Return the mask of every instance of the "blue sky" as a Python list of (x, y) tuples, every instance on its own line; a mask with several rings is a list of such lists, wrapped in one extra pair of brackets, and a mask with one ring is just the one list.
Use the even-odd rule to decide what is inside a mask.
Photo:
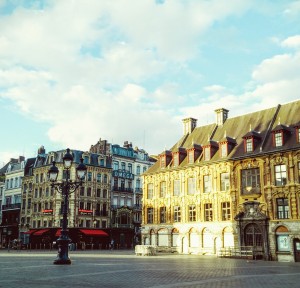
[(0, 0), (0, 118), (1, 122), (0, 167), (12, 157), (34, 157), (39, 146), (44, 145), (47, 152), (66, 148), (87, 150), (101, 138), (119, 144), (128, 141), (152, 154), (157, 154), (170, 147), (181, 137), (183, 129), (181, 119), (188, 117), (198, 118), (198, 126), (215, 122), (215, 109), (223, 107), (229, 110), (229, 118), (300, 99), (300, 1), (222, 0), (168, 0), (163, 1), (147, 0), (96, 0), (8, 1)]

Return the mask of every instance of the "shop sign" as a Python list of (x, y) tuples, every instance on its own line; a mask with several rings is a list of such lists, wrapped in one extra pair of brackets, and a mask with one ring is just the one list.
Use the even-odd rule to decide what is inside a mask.
[(92, 210), (80, 209), (78, 210), (80, 215), (92, 215)]

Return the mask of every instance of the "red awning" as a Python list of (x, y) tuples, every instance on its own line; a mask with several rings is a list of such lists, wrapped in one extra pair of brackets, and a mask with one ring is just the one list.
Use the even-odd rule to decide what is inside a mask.
[(29, 235), (37, 231), (36, 229), (32, 230), (30, 230), (23, 233), (25, 234), (29, 234)]
[(55, 234), (55, 237), (59, 237), (61, 234), (61, 230), (63, 229), (58, 229)]
[(98, 229), (80, 229), (80, 231), (84, 234), (88, 236), (109, 236), (105, 231)]
[(42, 229), (37, 231), (32, 235), (36, 236), (40, 236), (49, 231), (51, 229)]

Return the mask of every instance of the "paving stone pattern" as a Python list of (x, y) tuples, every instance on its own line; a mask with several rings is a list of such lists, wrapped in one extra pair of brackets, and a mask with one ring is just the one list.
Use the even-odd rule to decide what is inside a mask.
[(216, 288), (227, 287), (272, 288), (281, 287), (294, 288), (300, 288), (300, 263), (259, 261), (240, 259), (228, 259), (206, 256), (165, 254), (154, 256), (135, 256), (133, 251), (98, 251), (75, 251), (70, 254), (72, 265), (52, 265), (57, 253), (46, 251), (0, 251), (0, 287), (22, 288), (37, 287), (41, 288), (52, 287), (84, 287), (127, 288), (142, 287), (157, 288), (188, 287), (207, 287)]

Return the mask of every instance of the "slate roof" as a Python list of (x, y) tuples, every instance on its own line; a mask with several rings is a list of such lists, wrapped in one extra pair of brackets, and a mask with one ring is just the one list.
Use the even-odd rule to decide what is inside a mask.
[[(219, 151), (214, 154), (210, 162), (221, 161), (225, 161), (253, 157), (278, 151), (282, 151), (300, 148), (300, 143), (296, 141), (295, 127), (299, 127), (300, 119), (300, 99), (293, 102), (251, 113), (227, 119), (222, 125), (213, 124), (197, 127), (189, 134), (182, 136), (179, 141), (169, 150), (173, 152), (180, 147), (187, 149), (191, 148), (194, 143), (205, 147), (211, 141), (218, 143), (224, 141), (224, 134), (229, 139), (236, 143), (227, 158), (221, 158)], [(284, 146), (280, 147), (273, 147), (272, 131), (278, 128), (278, 124), (285, 128), (289, 135), (285, 140)], [(253, 152), (247, 154), (244, 150), (244, 137), (251, 135), (255, 136), (258, 142)], [(161, 170), (159, 161), (147, 170), (146, 174), (158, 172)], [(180, 165), (180, 167), (187, 165), (187, 156)], [(206, 162), (203, 157), (196, 162), (200, 164)]]

